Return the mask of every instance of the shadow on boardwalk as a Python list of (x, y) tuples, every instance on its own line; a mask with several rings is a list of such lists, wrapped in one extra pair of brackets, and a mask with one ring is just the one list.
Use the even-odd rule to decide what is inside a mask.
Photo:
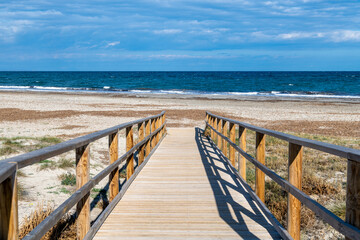
[[(253, 201), (249, 193), (245, 190), (235, 174), (232, 171), (227, 161), (219, 150), (202, 134), (203, 130), (195, 127), (195, 138), (204, 167), (214, 195), (220, 217), (241, 237), (247, 239), (259, 239), (256, 235), (252, 233), (243, 217), (245, 215), (253, 220), (257, 224), (261, 225), (264, 227), (263, 231), (268, 231), (272, 238), (280, 239), (281, 238), (276, 231), (273, 226), (269, 224)], [(236, 195), (240, 194), (244, 196), (247, 202), (249, 202), (250, 208), (242, 206), (234, 199), (231, 193)], [(227, 181), (231, 179), (231, 182)]]

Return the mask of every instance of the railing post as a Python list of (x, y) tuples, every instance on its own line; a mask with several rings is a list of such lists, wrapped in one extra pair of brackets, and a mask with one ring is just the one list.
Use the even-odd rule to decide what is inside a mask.
[[(151, 119), (151, 133), (155, 131), (155, 119)], [(154, 135), (151, 139), (151, 149), (152, 149), (154, 148), (156, 144), (155, 143), (155, 137)]]
[(16, 164), (12, 168), (12, 172), (10, 176), (2, 182), (0, 184), (0, 239), (9, 240), (14, 240), (18, 239), (18, 204), (17, 191)]
[[(288, 169), (288, 173), (289, 183), (301, 190), (302, 186), (301, 184), (302, 176), (302, 163), (303, 147), (300, 145), (289, 143), (289, 150)], [(300, 240), (300, 217), (301, 203), (299, 200), (289, 193), (288, 196), (288, 231), (291, 236), (296, 240)]]
[(360, 163), (352, 160), (348, 158), (347, 171), (347, 182), (346, 191), (347, 189), (346, 196), (346, 217), (345, 221), (354, 226), (358, 228), (360, 228)]
[[(255, 170), (255, 188), (257, 196), (259, 197), (262, 202), (265, 202), (265, 174), (261, 170), (256, 167)], [(265, 165), (265, 135), (261, 133), (257, 132), (256, 133), (256, 157), (257, 161), (258, 161), (264, 165)]]
[[(156, 130), (159, 128), (160, 124), (160, 117), (157, 117), (156, 120)], [(159, 140), (159, 132), (157, 132), (156, 137), (156, 146), (158, 144)]]
[[(89, 145), (85, 145), (76, 149), (76, 184), (78, 190), (80, 188), (87, 183), (89, 179), (90, 165), (90, 149)], [(76, 210), (77, 212), (77, 239), (82, 240), (90, 228), (90, 201), (89, 197), (90, 193), (87, 193), (77, 204)]]
[[(220, 135), (218, 133), (217, 140), (217, 145), (220, 150), (222, 149), (222, 139)], [(222, 133), (222, 120), (218, 118), (217, 131), (220, 133)]]
[[(225, 157), (228, 157), (228, 150), (227, 145), (228, 145), (226, 140), (224, 139), (222, 139), (222, 148), (221, 148), (223, 153)], [(223, 119), (222, 124), (222, 134), (227, 137), (228, 133), (227, 128), (227, 121), (224, 121)]]
[[(242, 150), (246, 152), (246, 128), (239, 126), (239, 146)], [(238, 168), (239, 168), (238, 170), (245, 181), (246, 181), (246, 159), (243, 155), (239, 154), (239, 159)]]
[[(144, 138), (144, 124), (143, 122), (138, 124), (138, 139), (140, 143)], [(145, 144), (141, 146), (138, 152), (138, 165), (140, 166), (144, 160), (144, 154)]]
[[(128, 158), (127, 160), (126, 175), (127, 180), (129, 179), (134, 172), (134, 157), (133, 152)], [(133, 133), (132, 126), (126, 128), (126, 151), (128, 152), (133, 146)]]
[[(145, 121), (145, 135), (148, 136), (150, 135), (150, 120), (146, 120), (148, 121)], [(146, 153), (146, 157), (148, 156), (151, 150), (150, 149), (150, 140), (151, 142), (150, 138), (146, 143), (146, 148), (145, 146)]]
[[(167, 122), (166, 121), (166, 113), (164, 113), (163, 116), (163, 123)], [(166, 123), (164, 126), (164, 135), (166, 132)]]
[[(215, 128), (214, 121), (214, 117), (210, 117), (210, 125), (214, 128)], [(211, 130), (211, 138), (214, 142), (214, 132), (215, 131)]]
[[(109, 201), (111, 202), (119, 192), (119, 168), (117, 167), (110, 173), (109, 178)], [(117, 160), (118, 158), (118, 132), (114, 133), (109, 135), (109, 146), (110, 164), (111, 164)]]
[[(235, 139), (235, 124), (233, 123), (229, 123), (230, 133), (230, 139), (234, 144), (236, 140)], [(230, 148), (230, 154), (229, 158), (233, 166), (235, 167), (235, 150), (231, 145)]]

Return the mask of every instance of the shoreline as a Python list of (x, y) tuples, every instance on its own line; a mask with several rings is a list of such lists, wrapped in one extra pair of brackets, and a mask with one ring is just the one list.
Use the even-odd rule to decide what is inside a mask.
[(0, 89), (0, 93), (12, 93), (17, 94), (21, 93), (32, 94), (51, 94), (70, 95), (74, 96), (78, 95), (93, 96), (97, 96), (131, 98), (137, 98), (182, 99), (212, 100), (256, 101), (270, 101), (272, 102), (277, 101), (300, 102), (319, 102), (342, 103), (349, 103), (360, 104), (360, 96), (322, 95), (310, 95), (282, 94), (275, 95), (267, 94), (250, 94), (244, 93), (243, 95), (239, 94), (210, 94), (202, 93), (204, 94), (189, 93), (183, 94), (150, 92), (152, 93), (142, 92), (120, 91), (98, 91), (84, 90), (80, 91), (67, 90), (63, 91), (57, 90), (23, 89)]

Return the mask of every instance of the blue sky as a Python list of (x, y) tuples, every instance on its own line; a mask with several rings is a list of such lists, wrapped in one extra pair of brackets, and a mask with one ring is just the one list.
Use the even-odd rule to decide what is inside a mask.
[(82, 1), (68, 0), (57, 1), (35, 0), (24, 1), (0, 1), (0, 70), (170, 70), (360, 70), (360, 1), (289, 0), (269, 1), (229, 0), (154, 0), (111, 1), (91, 0)]

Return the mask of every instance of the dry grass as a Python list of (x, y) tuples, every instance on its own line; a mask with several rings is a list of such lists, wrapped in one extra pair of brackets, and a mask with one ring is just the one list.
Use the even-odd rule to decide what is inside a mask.
[[(69, 215), (65, 216), (52, 228), (41, 238), (42, 240), (61, 239), (61, 240), (68, 239), (76, 239), (76, 228), (75, 219)], [(27, 235), (30, 232), (41, 222), (48, 216), (51, 214), (54, 209), (52, 205), (48, 204), (45, 207), (44, 204), (39, 204), (35, 210), (27, 217), (25, 218), (23, 223), (19, 230), (19, 239), (21, 239)]]

